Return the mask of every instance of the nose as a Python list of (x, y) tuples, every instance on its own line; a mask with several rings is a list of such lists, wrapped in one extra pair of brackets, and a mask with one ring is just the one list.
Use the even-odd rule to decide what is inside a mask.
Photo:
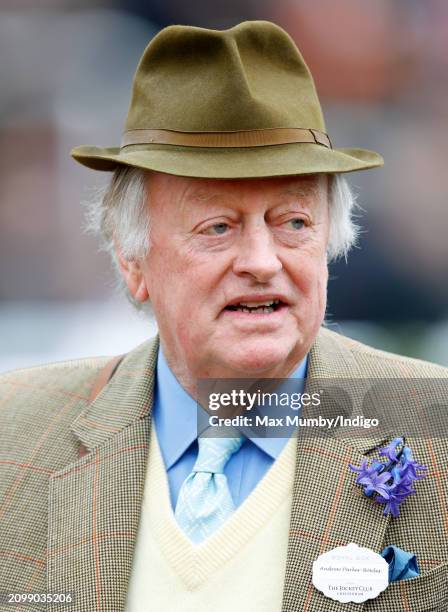
[(269, 229), (264, 220), (244, 228), (236, 245), (238, 250), (233, 263), (233, 272), (239, 276), (250, 277), (258, 282), (266, 283), (282, 269), (282, 264), (277, 255), (275, 242)]

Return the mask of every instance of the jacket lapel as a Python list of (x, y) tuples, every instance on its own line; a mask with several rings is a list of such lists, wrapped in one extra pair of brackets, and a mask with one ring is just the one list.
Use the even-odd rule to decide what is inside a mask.
[(123, 360), (111, 381), (98, 396), (78, 417), (72, 424), (72, 430), (79, 440), (91, 452), (51, 475), (49, 488), (48, 577), (48, 592), (73, 592), (75, 601), (73, 611), (121, 612), (124, 608), (140, 514), (149, 446), (150, 422), (158, 344), (157, 337), (129, 353)]
[[(383, 549), (384, 534), (391, 518), (383, 516), (383, 507), (366, 498), (359, 487), (354, 484), (355, 476), (349, 469), (349, 463), (360, 465), (368, 451), (390, 439), (388, 435), (350, 436), (342, 429), (330, 436), (298, 434), (297, 455), (282, 612), (305, 612), (318, 611), (333, 612), (343, 610), (361, 612), (364, 606), (360, 604), (340, 604), (327, 598), (312, 585), (312, 563), (320, 554), (335, 547), (352, 542), (378, 552)], [(337, 336), (322, 328), (310, 352), (307, 382), (307, 391), (326, 389), (330, 379), (355, 378), (357, 391), (352, 404), (353, 414), (362, 414), (362, 401), (364, 396), (361, 379), (366, 379), (366, 374), (360, 372), (353, 354)], [(341, 411), (330, 404), (336, 395), (323, 392), (319, 412), (334, 415)]]

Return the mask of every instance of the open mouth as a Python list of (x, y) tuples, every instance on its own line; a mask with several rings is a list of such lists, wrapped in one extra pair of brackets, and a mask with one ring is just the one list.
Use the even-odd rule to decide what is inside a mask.
[(237, 311), (246, 313), (261, 314), (269, 314), (274, 312), (286, 306), (286, 304), (280, 300), (274, 300), (267, 301), (261, 302), (240, 302), (236, 304), (229, 305), (225, 307), (225, 310), (230, 311)]

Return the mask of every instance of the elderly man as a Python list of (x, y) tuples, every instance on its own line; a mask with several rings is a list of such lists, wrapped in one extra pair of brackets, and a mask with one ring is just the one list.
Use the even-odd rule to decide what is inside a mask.
[[(357, 236), (351, 216), (354, 201), (342, 173), (381, 166), (381, 156), (365, 149), (335, 149), (326, 133), (311, 75), (293, 42), (283, 30), (269, 22), (246, 22), (224, 32), (176, 25), (162, 30), (145, 49), (135, 76), (132, 99), (120, 148), (77, 147), (72, 156), (87, 167), (115, 172), (102, 200), (93, 205), (91, 220), (101, 232), (133, 303), (151, 307), (159, 328), (158, 336), (120, 358), (87, 359), (49, 365), (3, 375), (0, 388), (0, 590), (9, 592), (17, 610), (35, 609), (19, 593), (44, 595), (58, 601), (51, 609), (107, 612), (245, 610), (273, 612), (359, 610), (448, 610), (447, 437), (416, 436), (402, 440), (403, 431), (362, 436), (262, 436), (200, 437), (196, 415), (199, 380), (286, 379), (301, 393), (316, 379), (388, 379), (431, 380), (432, 398), (394, 395), (386, 409), (423, 425), (433, 415), (428, 409), (442, 399), (445, 368), (378, 351), (323, 328), (329, 260), (347, 253)], [(378, 553), (394, 551), (388, 588), (357, 605), (337, 601), (315, 583), (312, 564), (324, 552), (352, 543)], [(410, 447), (428, 472), (408, 499), (410, 481), (424, 474), (410, 456)], [(364, 496), (362, 475), (373, 489)], [(381, 458), (377, 464), (366, 463), (370, 456)], [(391, 578), (405, 559), (399, 578)], [(408, 463), (398, 471), (402, 455)], [(406, 488), (392, 497), (397, 485)], [(0, 610), (11, 609), (3, 599)]]

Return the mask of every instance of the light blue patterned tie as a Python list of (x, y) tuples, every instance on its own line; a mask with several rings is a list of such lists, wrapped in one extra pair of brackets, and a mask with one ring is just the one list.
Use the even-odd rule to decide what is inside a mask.
[(232, 438), (216, 438), (198, 437), (199, 452), (192, 471), (185, 480), (180, 489), (174, 515), (179, 525), (188, 537), (197, 544), (206, 538), (222, 525), (235, 509), (228, 485), (227, 478), (223, 472), (224, 468), (232, 454), (239, 450), (245, 438), (241, 436)]

